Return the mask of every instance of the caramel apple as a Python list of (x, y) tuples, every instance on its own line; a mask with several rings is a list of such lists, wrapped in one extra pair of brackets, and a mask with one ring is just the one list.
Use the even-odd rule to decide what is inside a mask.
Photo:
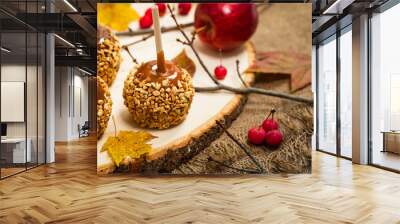
[(133, 119), (139, 126), (147, 128), (165, 129), (179, 124), (186, 118), (194, 95), (194, 90), (191, 75), (184, 69), (178, 66), (173, 62), (165, 60), (162, 48), (160, 23), (157, 6), (152, 8), (152, 16), (154, 23), (154, 33), (157, 56), (157, 60), (150, 61), (142, 64), (138, 67), (136, 71), (131, 71), (124, 83), (123, 95), (124, 103), (133, 117)]
[(123, 95), (124, 103), (128, 108), (133, 117), (133, 119), (139, 126), (148, 128), (165, 129), (176, 125), (180, 123), (186, 118), (194, 95), (194, 90), (191, 76), (186, 70), (181, 68), (169, 61), (165, 61), (165, 72), (157, 72), (157, 61), (150, 61), (139, 66), (137, 70), (130, 73), (124, 83)]
[(105, 82), (101, 77), (97, 77), (97, 137), (99, 138), (104, 132), (104, 131), (107, 127), (108, 122), (110, 118), (112, 110), (112, 102), (110, 92), (108, 88), (108, 86)]
[(109, 28), (99, 25), (98, 24), (97, 31), (97, 76), (101, 77), (107, 84), (109, 87), (116, 77), (119, 68), (122, 60), (121, 53), (121, 46), (117, 38), (111, 31)]

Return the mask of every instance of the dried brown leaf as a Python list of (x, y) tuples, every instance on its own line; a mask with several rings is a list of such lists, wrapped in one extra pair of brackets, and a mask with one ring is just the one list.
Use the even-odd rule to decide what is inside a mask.
[(172, 61), (182, 68), (186, 69), (192, 77), (194, 76), (196, 69), (195, 63), (194, 63), (192, 59), (188, 57), (186, 51), (183, 49)]
[(272, 52), (260, 52), (256, 53), (256, 61), (252, 66), (247, 69), (247, 72), (252, 72), (262, 74), (267, 74), (282, 75), (286, 77), (288, 74), (290, 77), (290, 87), (292, 92), (300, 89), (305, 87), (311, 83), (311, 57), (308, 55), (298, 53), (290, 52), (283, 52), (276, 51)]

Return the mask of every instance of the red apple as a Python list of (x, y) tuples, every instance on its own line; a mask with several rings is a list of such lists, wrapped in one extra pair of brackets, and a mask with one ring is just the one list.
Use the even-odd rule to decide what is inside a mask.
[(258, 23), (258, 15), (256, 5), (252, 3), (201, 3), (196, 6), (194, 24), (196, 29), (199, 30), (198, 36), (201, 41), (213, 49), (227, 51), (237, 48), (244, 44), (252, 35), (255, 31)]

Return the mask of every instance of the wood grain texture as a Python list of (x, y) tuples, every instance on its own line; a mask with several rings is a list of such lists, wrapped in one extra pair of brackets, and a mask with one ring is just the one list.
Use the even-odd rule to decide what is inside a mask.
[[(99, 175), (106, 175), (115, 172), (135, 172), (139, 171), (149, 173), (169, 173), (175, 169), (181, 164), (189, 160), (209, 145), (223, 133), (223, 131), (216, 123), (217, 120), (222, 122), (226, 127), (230, 126), (233, 120), (240, 114), (247, 99), (245, 95), (236, 94), (222, 109), (220, 112), (209, 119), (203, 124), (195, 130), (170, 143), (156, 149), (153, 149), (146, 158), (134, 161), (125, 166), (124, 165), (117, 168), (112, 161), (97, 164), (97, 171)], [(246, 42), (245, 47), (247, 52), (249, 64), (253, 64), (255, 60), (255, 50), (254, 45), (250, 42)], [(243, 73), (244, 79), (247, 85), (252, 85), (254, 82), (254, 73), (248, 72)]]
[(212, 177), (161, 177), (157, 178), (128, 175), (118, 175), (106, 177), (98, 177), (96, 171), (96, 138), (87, 138), (68, 144), (57, 144), (55, 164), (43, 166), (4, 180), (0, 181), (0, 223), (179, 223), (400, 223), (400, 200), (400, 175), (368, 166), (354, 165), (349, 161), (318, 152), (313, 152), (313, 174), (291, 175)]

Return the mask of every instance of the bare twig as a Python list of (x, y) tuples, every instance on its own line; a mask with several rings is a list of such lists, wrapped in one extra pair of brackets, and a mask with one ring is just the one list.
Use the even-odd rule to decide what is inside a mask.
[(140, 39), (127, 44), (123, 45), (123, 47), (127, 47), (141, 42), (145, 41), (151, 37), (154, 36), (154, 33), (150, 33), (152, 34), (147, 34), (149, 35), (144, 36)]
[(117, 137), (117, 128), (115, 120), (115, 118), (113, 115), (112, 118), (114, 129), (114, 137)]
[(206, 25), (204, 26), (203, 26), (192, 31), (192, 37), (190, 41), (191, 44), (193, 44), (196, 36), (198, 33), (202, 32), (207, 29), (208, 26)]
[(218, 84), (217, 86), (205, 87), (195, 87), (195, 90), (199, 92), (212, 92), (221, 90), (225, 90), (239, 94), (245, 94), (243, 95), (252, 94), (258, 94), (272, 96), (295, 101), (311, 105), (313, 104), (313, 100), (294, 95), (288, 94), (283, 93), (270, 90), (252, 87), (242, 88), (237, 88), (229, 86), (222, 84)]
[(236, 71), (238, 76), (244, 87), (248, 87), (247, 83), (245, 81), (242, 76), (240, 72), (239, 65), (239, 60), (236, 60)]
[(170, 12), (170, 14), (175, 23), (178, 28), (178, 29), (184, 37), (186, 41), (187, 42), (182, 41), (180, 42), (189, 46), (192, 50), (199, 62), (202, 67), (207, 74), (213, 81), (216, 84), (220, 83), (216, 79), (210, 72), (207, 68), (203, 61), (201, 59), (197, 51), (194, 47), (193, 44), (190, 44), (190, 40), (191, 40), (182, 28), (182, 27), (178, 22), (176, 18), (170, 5), (168, 3), (167, 5), (168, 9)]
[(138, 62), (136, 58), (132, 55), (128, 47), (126, 46), (122, 46), (122, 48), (126, 50), (134, 63), (137, 64), (138, 64)]
[(255, 164), (257, 166), (261, 173), (265, 173), (265, 170), (261, 165), (250, 152), (247, 147), (233, 136), (218, 120), (216, 122), (224, 131), (228, 136), (229, 137), (241, 148), (246, 154)]
[(188, 45), (190, 44), (186, 42), (181, 40), (182, 39), (177, 38), (176, 41), (183, 44), (184, 45)]
[[(295, 101), (308, 104), (313, 104), (313, 100), (289, 94), (263, 89), (251, 87), (238, 88), (234, 87), (228, 86), (219, 82), (213, 75), (209, 70), (193, 45), (194, 37), (190, 38), (182, 28), (182, 27), (177, 20), (170, 5), (167, 3), (168, 10), (170, 11), (170, 15), (175, 23), (178, 29), (183, 36), (185, 40), (180, 40), (178, 37), (177, 41), (185, 45), (189, 46), (203, 69), (209, 77), (216, 85), (212, 87), (195, 87), (196, 91), (201, 92), (205, 92), (221, 90), (225, 90), (239, 94), (252, 94), (252, 93), (272, 96)], [(197, 34), (194, 31), (193, 35)]]
[(260, 171), (256, 170), (248, 169), (237, 168), (226, 164), (217, 160), (216, 160), (211, 157), (209, 157), (208, 160), (216, 163), (224, 167), (235, 170), (241, 172), (256, 174), (260, 174)]
[[(153, 33), (153, 29), (145, 29), (147, 30), (142, 30), (136, 31), (132, 30), (120, 32), (119, 32), (114, 33), (118, 36), (135, 36), (147, 34), (151, 34)], [(177, 30), (180, 29), (176, 26), (173, 26), (171, 27), (161, 27), (161, 32), (163, 33)], [(181, 28), (185, 28), (193, 26), (195, 24), (192, 22), (189, 23), (181, 24)]]

